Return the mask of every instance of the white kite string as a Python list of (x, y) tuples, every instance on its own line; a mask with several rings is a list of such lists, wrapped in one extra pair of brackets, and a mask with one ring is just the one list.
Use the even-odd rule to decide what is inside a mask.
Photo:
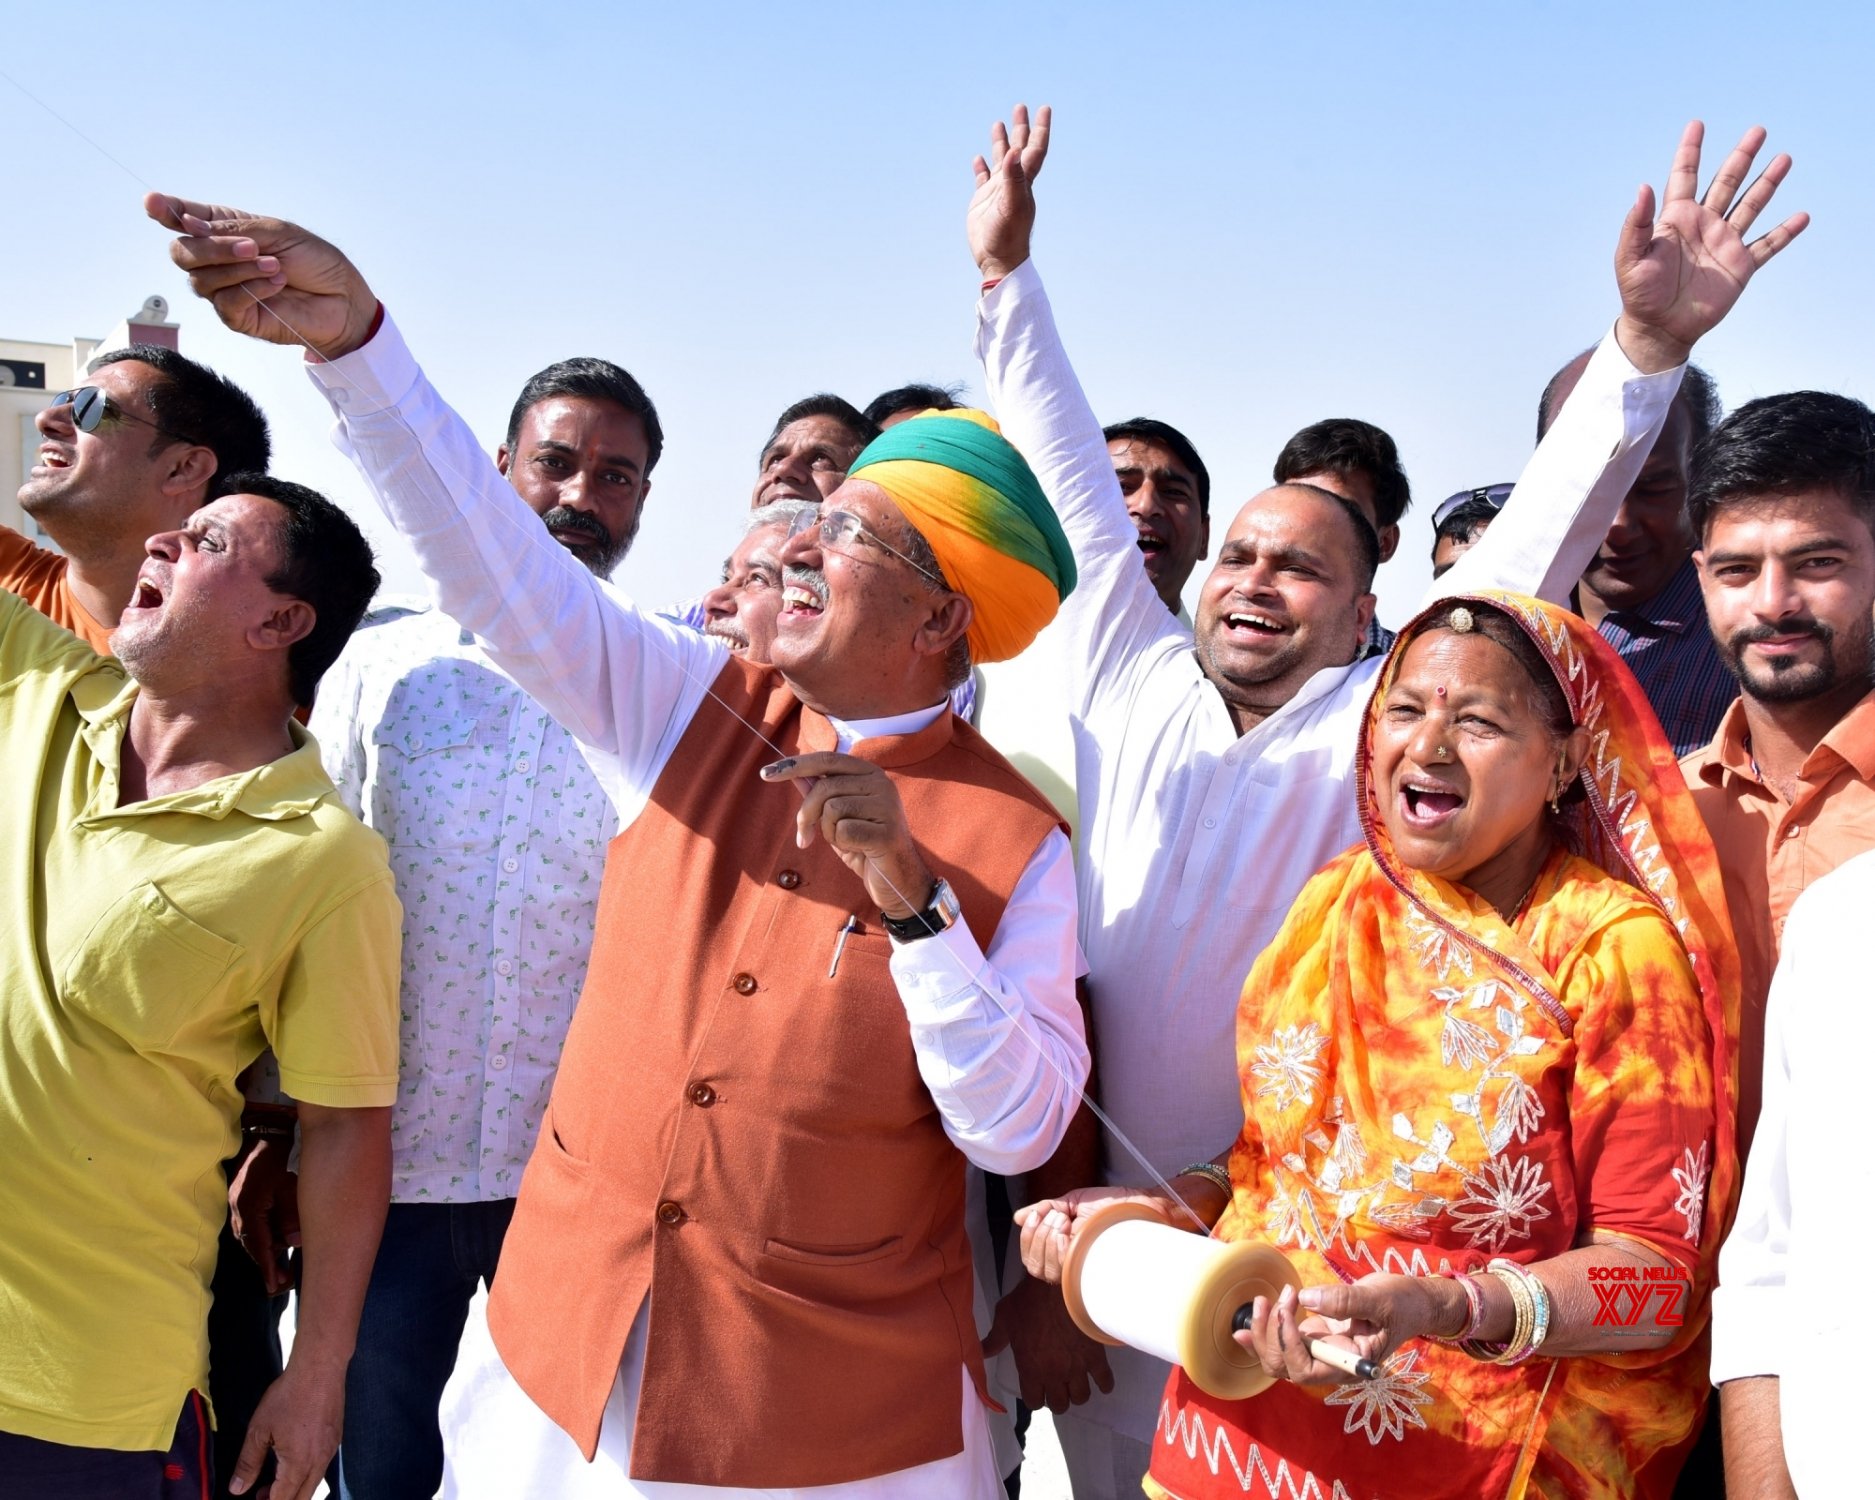
[[(1201, 1234), (1213, 1232), (1136, 1145), (1055, 1058), (1019, 1012), (1006, 1005), (995, 987), (979, 982), (988, 957), (971, 973), (946, 945), (940, 949), (969, 987), (986, 996), (1111, 1136), (1134, 1159), (1153, 1181), (1193, 1222)], [(684, 661), (664, 642), (655, 628), (644, 631), (681, 673), (755, 737), (784, 758), (789, 755), (717, 693), (709, 683), (691, 671)], [(7, 73), (0, 71), (0, 76), (147, 191), (161, 194), (159, 190)], [(241, 289), (315, 359), (325, 359), (311, 342), (249, 287), (241, 283)], [(902, 905), (910, 910), (920, 909), (895, 884), (872, 856), (865, 857)], [(389, 408), (421, 450), (423, 442), (405, 419), (400, 407)], [(453, 477), (473, 490), (474, 479), (452, 469)], [(426, 452), (426, 459), (435, 464), (438, 455)]]

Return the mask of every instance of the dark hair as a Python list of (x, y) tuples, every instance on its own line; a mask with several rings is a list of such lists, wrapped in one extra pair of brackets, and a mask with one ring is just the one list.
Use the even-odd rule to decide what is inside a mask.
[(1452, 615), (1460, 609), (1470, 613), (1471, 629), (1460, 633), (1481, 635), (1504, 648), (1516, 659), (1528, 677), (1535, 692), (1535, 705), (1552, 735), (1564, 739), (1574, 728), (1576, 723), (1563, 688), (1556, 675), (1526, 631), (1507, 612), (1494, 605), (1462, 598), (1442, 607), (1396, 646), (1400, 652), (1420, 636), (1442, 630), (1453, 630)]
[(1279, 483), (1287, 483), (1314, 473), (1365, 474), (1373, 486), (1378, 528), (1397, 525), (1410, 506), (1410, 488), (1393, 439), (1381, 428), (1360, 419), (1327, 419), (1303, 428), (1289, 439), (1276, 460), (1272, 477)]
[(570, 397), (609, 401), (641, 419), (648, 449), (645, 477), (654, 469), (661, 456), (664, 438), (656, 408), (639, 382), (622, 367), (596, 357), (577, 357), (554, 363), (529, 378), (511, 410), (505, 441), (510, 453), (516, 447), (524, 417), (534, 406), (553, 397)]
[(1137, 440), (1155, 444), (1167, 449), (1195, 477), (1201, 516), (1208, 519), (1211, 481), (1208, 471), (1190, 440), (1176, 428), (1160, 420), (1137, 417), (1103, 427), (1103, 437), (1107, 442)]
[(832, 418), (845, 428), (855, 448), (854, 456), (879, 436), (880, 430), (876, 423), (841, 397), (830, 393), (818, 393), (794, 402), (782, 411), (762, 446), (763, 455), (785, 427), (809, 417), (820, 416)]
[(879, 428), (888, 418), (902, 413), (929, 410), (949, 411), (957, 408), (963, 387), (961, 383), (946, 387), (917, 383), (912, 383), (883, 392), (866, 405), (862, 414), (864, 420)]
[[(1712, 432), (1724, 412), (1715, 382), (1701, 367), (1688, 363), (1675, 401), (1684, 404), (1689, 414), (1692, 445), (1697, 446)], [(1537, 438), (1539, 444), (1553, 422), (1557, 404), (1557, 392), (1569, 368), (1595, 351), (1593, 347), (1570, 359), (1546, 384), (1539, 398)]]
[[(145, 388), (154, 421), (169, 437), (208, 448), (215, 456), (216, 468), (205, 493), (210, 500), (228, 493), (226, 476), (247, 472), (265, 472), (271, 460), (271, 447), (267, 419), (252, 398), (231, 380), (165, 346), (138, 343), (93, 358), (91, 369), (128, 360), (145, 364), (160, 376)], [(152, 452), (163, 444), (161, 436), (154, 442)]]
[(276, 531), (281, 553), (280, 567), (265, 580), (272, 590), (310, 604), (316, 617), (312, 630), (288, 649), (289, 688), (296, 703), (310, 707), (318, 683), (356, 629), (381, 581), (369, 543), (349, 516), (318, 492), (296, 483), (252, 472), (229, 475), (224, 494), (251, 494), (279, 505), (288, 514)]
[(1370, 591), (1375, 574), (1380, 564), (1379, 536), (1361, 508), (1341, 495), (1315, 484), (1304, 481), (1284, 481), (1280, 487), (1304, 491), (1330, 502), (1347, 517), (1356, 540), (1359, 565), (1362, 575), (1360, 581), (1362, 593)]
[(1439, 542), (1447, 539), (1467, 543), (1474, 541), (1477, 532), (1489, 526), (1501, 513), (1502, 506), (1487, 498), (1471, 498), (1457, 506), (1442, 519), (1435, 532), (1434, 547), (1435, 552)]
[(1715, 513), (1732, 505), (1750, 504), (1766, 498), (1823, 490), (1841, 495), (1875, 531), (1875, 412), (1858, 400), (1835, 393), (1800, 391), (1750, 401), (1726, 418), (1694, 451), (1686, 505), (1695, 536), (1703, 539)]

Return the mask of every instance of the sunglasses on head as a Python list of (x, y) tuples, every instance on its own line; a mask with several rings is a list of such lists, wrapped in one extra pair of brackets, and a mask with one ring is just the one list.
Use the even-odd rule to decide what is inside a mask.
[(126, 420), (137, 422), (175, 441), (187, 441), (154, 422), (129, 411), (99, 388), (94, 386), (82, 386), (57, 393), (50, 402), (51, 407), (69, 407), (74, 426), (81, 432), (94, 433), (103, 427), (114, 425)]
[(1435, 531), (1455, 512), (1463, 506), (1476, 502), (1487, 504), (1493, 511), (1500, 510), (1513, 492), (1514, 484), (1502, 483), (1459, 492), (1447, 498), (1433, 511), (1432, 524)]

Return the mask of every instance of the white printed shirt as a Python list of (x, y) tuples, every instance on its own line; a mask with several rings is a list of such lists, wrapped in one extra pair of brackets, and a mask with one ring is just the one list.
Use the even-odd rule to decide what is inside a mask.
[(607, 844), (618, 831), (617, 814), (570, 734), (493, 665), (472, 636), (434, 606), (390, 606), (371, 613), (323, 681), (311, 723), (328, 773), (353, 811), (385, 838), (404, 914), (400, 1085), (393, 1120), (393, 1201), (466, 1203), (514, 1197), (534, 1141), (587, 964)]

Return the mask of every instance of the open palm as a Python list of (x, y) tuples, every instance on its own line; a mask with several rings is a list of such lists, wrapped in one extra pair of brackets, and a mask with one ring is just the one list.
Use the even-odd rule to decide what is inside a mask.
[(1727, 315), (1753, 275), (1809, 224), (1808, 214), (1796, 213), (1754, 242), (1745, 237), (1791, 168), (1789, 155), (1777, 155), (1742, 195), (1738, 192), (1766, 138), (1762, 127), (1753, 127), (1727, 156), (1703, 198), (1697, 197), (1703, 126), (1693, 121), (1683, 133), (1657, 220), (1651, 188), (1642, 188), (1623, 227), (1616, 255), (1616, 270), (1625, 318), (1666, 342), (1688, 349)]
[(1042, 105), (1032, 125), (1025, 105), (1016, 105), (1007, 128), (1000, 120), (993, 126), (990, 154), (974, 159), (976, 189), (967, 210), (966, 231), (971, 253), (983, 275), (990, 279), (1004, 277), (1027, 259), (1036, 210), (1032, 184), (1045, 162), (1051, 125), (1051, 109)]

